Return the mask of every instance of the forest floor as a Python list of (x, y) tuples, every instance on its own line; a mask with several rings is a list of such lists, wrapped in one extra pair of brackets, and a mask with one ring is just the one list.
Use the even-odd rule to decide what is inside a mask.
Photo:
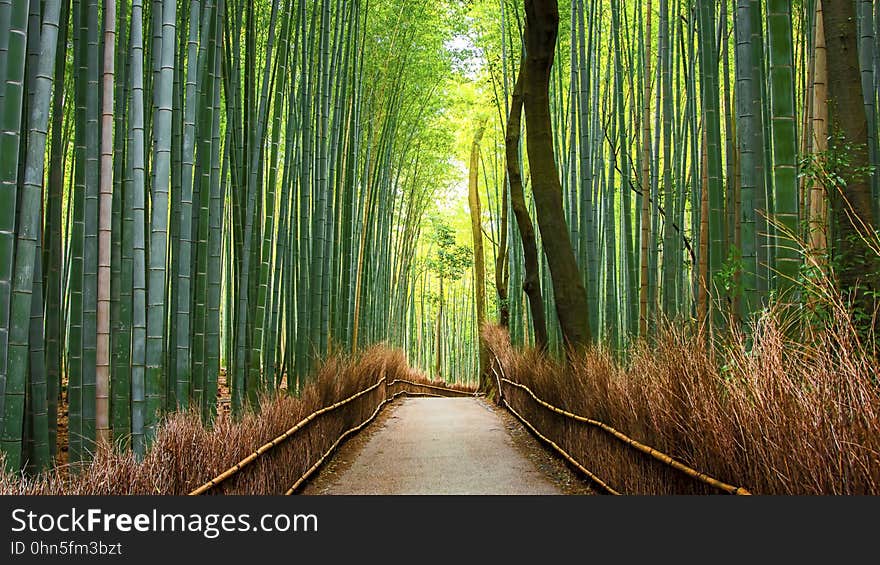
[(547, 450), (510, 415), (481, 399), (469, 398), (407, 398), (395, 402), (366, 430), (345, 444), (338, 453), (306, 487), (303, 494), (473, 494), (477, 495), (576, 494), (594, 494), (593, 490), (561, 461)]

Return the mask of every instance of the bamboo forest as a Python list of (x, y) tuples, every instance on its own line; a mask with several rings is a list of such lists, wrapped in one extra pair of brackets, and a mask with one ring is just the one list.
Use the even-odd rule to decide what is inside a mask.
[(592, 492), (618, 494), (880, 494), (880, 168), (880, 2), (861, 0), (0, 0), (0, 460), (0, 492), (74, 494), (289, 493), (317, 488), (310, 479), (346, 438), (368, 425), (387, 403), (399, 415), (424, 404), (458, 422), (456, 403), (479, 403), (525, 427), (525, 435)]

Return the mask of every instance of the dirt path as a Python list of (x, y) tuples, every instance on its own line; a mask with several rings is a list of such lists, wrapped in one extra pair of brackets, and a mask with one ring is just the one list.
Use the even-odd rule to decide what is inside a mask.
[(337, 455), (305, 489), (305, 494), (590, 494), (589, 487), (552, 456), (510, 416), (481, 400), (472, 398), (406, 398), (389, 407), (375, 424), (343, 447)]

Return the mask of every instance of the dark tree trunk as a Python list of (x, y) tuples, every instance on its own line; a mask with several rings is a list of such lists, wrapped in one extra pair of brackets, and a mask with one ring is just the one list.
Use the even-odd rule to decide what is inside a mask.
[(439, 287), (439, 305), (436, 324), (435, 349), (436, 354), (435, 363), (435, 376), (438, 381), (443, 381), (442, 370), (442, 330), (443, 308), (444, 303), (443, 298), (443, 279), (441, 276)]
[(509, 274), (508, 269), (508, 241), (507, 237), (508, 223), (508, 193), (506, 189), (506, 181), (502, 195), (500, 228), (499, 231), (499, 247), (496, 259), (495, 277), (499, 308), (499, 325), (505, 329), (509, 328), (510, 310), (508, 291)]
[(550, 71), (553, 63), (558, 31), (559, 14), (556, 0), (526, 0), (525, 50), (526, 54), (523, 100), (527, 126), (527, 145), (538, 223), (551, 274), (557, 313), (564, 338), (569, 348), (578, 349), (588, 344), (591, 338), (589, 325), (587, 298), (573, 250), (563, 208), (561, 186), (555, 162), (549, 101)]
[[(869, 164), (867, 123), (861, 85), (855, 10), (852, 0), (823, 0), (827, 56), (828, 80), (828, 100), (831, 123), (833, 151), (842, 159), (843, 170), (836, 171), (846, 183), (838, 190), (832, 192), (833, 211), (838, 245), (836, 251), (841, 289), (853, 299), (855, 307), (870, 320), (873, 313), (875, 292), (880, 291), (880, 264), (876, 252), (872, 251), (866, 241), (876, 226), (872, 211)], [(865, 324), (876, 327), (876, 320)]]
[(546, 350), (548, 340), (545, 315), (540, 283), (539, 258), (534, 229), (524, 198), (519, 150), (523, 101), (523, 89), (525, 62), (523, 58), (513, 91), (505, 138), (506, 152), (506, 163), (510, 189), (510, 200), (521, 238), (524, 256), (525, 270), (523, 289), (528, 298), (534, 333), (536, 347), (541, 350)]
[(479, 339), (479, 365), (478, 370), (480, 387), (480, 391), (488, 393), (493, 381), (488, 377), (488, 352), (484, 337), (484, 327), (486, 316), (485, 272), (485, 261), (482, 237), (481, 210), (478, 187), (480, 155), (480, 143), (484, 133), (485, 125), (480, 123), (475, 134), (472, 144), (469, 175), (469, 196), (468, 200), (471, 219), (472, 237), (474, 252), (474, 282), (476, 305), (476, 314)]

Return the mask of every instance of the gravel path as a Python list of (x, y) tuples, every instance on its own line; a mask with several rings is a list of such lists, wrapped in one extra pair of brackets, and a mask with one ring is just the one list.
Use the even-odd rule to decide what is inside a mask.
[(591, 489), (552, 456), (508, 414), (476, 398), (406, 398), (391, 405), (370, 428), (346, 444), (337, 455), (305, 489), (304, 494), (488, 494), (507, 495), (532, 494), (592, 494)]

